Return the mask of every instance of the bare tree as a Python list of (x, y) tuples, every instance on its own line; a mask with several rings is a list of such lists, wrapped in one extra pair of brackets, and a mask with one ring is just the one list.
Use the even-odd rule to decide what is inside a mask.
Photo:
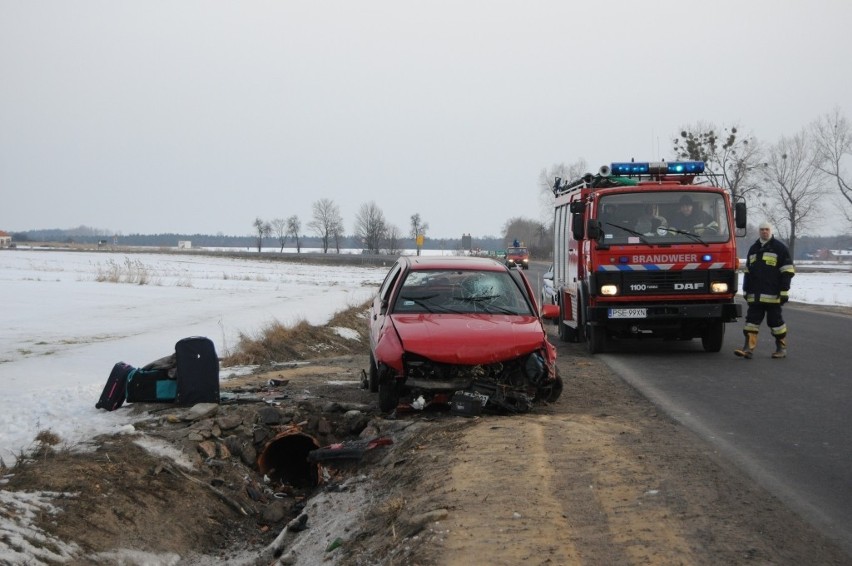
[(344, 236), (344, 227), (343, 223), (342, 218), (338, 217), (338, 219), (331, 228), (331, 234), (333, 238), (337, 255), (340, 254), (341, 242)]
[(401, 229), (394, 225), (386, 225), (385, 238), (387, 252), (391, 255), (400, 255), (401, 251), (400, 246), (402, 235)]
[(741, 135), (736, 125), (723, 129), (720, 137), (717, 128), (711, 124), (699, 123), (685, 127), (679, 137), (673, 140), (673, 148), (678, 159), (704, 161), (707, 172), (721, 178), (721, 186), (728, 189), (732, 198), (745, 197), (759, 189), (758, 180), (767, 165), (763, 157), (760, 145), (754, 137)]
[(314, 231), (321, 239), (323, 253), (328, 253), (329, 243), (332, 236), (336, 228), (343, 223), (338, 206), (331, 199), (323, 198), (313, 203), (313, 219), (308, 223), (308, 227)]
[(271, 228), (273, 233), (279, 241), (280, 247), (280, 252), (282, 252), (287, 238), (287, 225), (285, 220), (281, 218), (274, 218), (270, 223)]
[(820, 157), (820, 170), (836, 187), (842, 203), (841, 209), (848, 222), (852, 222), (852, 176), (843, 168), (843, 162), (848, 163), (852, 157), (852, 131), (848, 122), (837, 107), (833, 112), (825, 115), (820, 118), (811, 126), (815, 144)]
[(422, 221), (419, 213), (415, 213), (410, 218), (410, 237), (414, 239), (416, 247), (417, 255), (421, 255), (422, 244), (420, 241), (420, 237), (425, 235), (429, 227), (428, 223)]
[(380, 245), (385, 236), (387, 225), (383, 213), (373, 200), (361, 206), (356, 216), (355, 233), (364, 243), (365, 248), (372, 253), (379, 253), (380, 249)]
[(779, 235), (787, 240), (791, 256), (795, 257), (795, 243), (799, 233), (804, 231), (818, 217), (821, 201), (827, 193), (824, 176), (821, 172), (823, 167), (817, 145), (806, 129), (791, 138), (783, 137), (768, 151), (769, 158), (764, 187), (762, 193), (761, 208), (766, 217), (775, 225)]
[(257, 234), (257, 251), (260, 253), (262, 249), (262, 241), (264, 237), (268, 237), (271, 233), (272, 229), (271, 225), (267, 222), (263, 221), (261, 218), (257, 217), (254, 222), (253, 225)]
[(554, 181), (556, 177), (569, 181), (577, 180), (590, 171), (587, 162), (582, 158), (570, 164), (561, 163), (552, 165), (549, 169), (542, 169), (539, 174), (538, 182), (539, 192), (540, 221), (547, 226), (553, 223), (554, 207), (554, 196), (553, 189)]
[(299, 233), (301, 229), (301, 222), (296, 214), (287, 218), (287, 233), (294, 238), (298, 254), (301, 250), (301, 244), (300, 237)]

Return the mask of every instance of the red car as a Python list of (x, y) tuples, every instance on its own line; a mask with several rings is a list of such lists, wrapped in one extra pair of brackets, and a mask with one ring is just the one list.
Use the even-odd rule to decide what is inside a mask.
[(529, 268), (529, 253), (528, 248), (521, 246), (508, 247), (506, 251), (506, 265), (510, 267), (515, 267), (525, 270)]
[(561, 394), (563, 385), (555, 363), (555, 347), (548, 341), (541, 318), (558, 318), (558, 305), (545, 305), (542, 313), (529, 282), (522, 273), (492, 259), (477, 257), (456, 257), (402, 256), (392, 267), (374, 299), (370, 315), (370, 369), (368, 379), (370, 391), (378, 392), (380, 409), (385, 412), (392, 412), (403, 398), (448, 403), (455, 394), (466, 394), (479, 400), (482, 408), (500, 412), (526, 412), (532, 409), (534, 401), (555, 401)]

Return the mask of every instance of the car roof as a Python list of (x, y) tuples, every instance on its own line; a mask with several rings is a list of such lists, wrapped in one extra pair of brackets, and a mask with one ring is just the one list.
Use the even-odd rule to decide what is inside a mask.
[(411, 270), (461, 269), (470, 270), (495, 271), (507, 271), (507, 267), (502, 263), (490, 258), (482, 257), (458, 256), (403, 256), (406, 262)]

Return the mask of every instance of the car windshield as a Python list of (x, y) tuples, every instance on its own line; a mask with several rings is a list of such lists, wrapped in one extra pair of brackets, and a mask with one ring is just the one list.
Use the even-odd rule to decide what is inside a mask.
[(516, 255), (521, 254), (526, 254), (527, 252), (527, 248), (517, 247), (510, 247), (507, 251), (508, 254)]
[(508, 272), (464, 270), (430, 270), (409, 272), (398, 294), (392, 312), (397, 313), (475, 313), (525, 315), (532, 315), (531, 308), (522, 291)]
[(602, 196), (598, 201), (597, 217), (601, 224), (604, 244), (666, 244), (695, 242), (702, 243), (715, 243), (728, 241), (730, 237), (727, 219), (726, 204), (722, 195), (714, 192), (687, 191), (675, 191), (659, 192), (643, 191)]

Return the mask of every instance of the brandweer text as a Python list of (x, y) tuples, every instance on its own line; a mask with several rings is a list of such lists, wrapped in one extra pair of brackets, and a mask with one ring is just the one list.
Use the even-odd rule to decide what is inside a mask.
[(695, 254), (654, 254), (652, 255), (634, 255), (632, 258), (632, 263), (696, 263), (698, 256)]

